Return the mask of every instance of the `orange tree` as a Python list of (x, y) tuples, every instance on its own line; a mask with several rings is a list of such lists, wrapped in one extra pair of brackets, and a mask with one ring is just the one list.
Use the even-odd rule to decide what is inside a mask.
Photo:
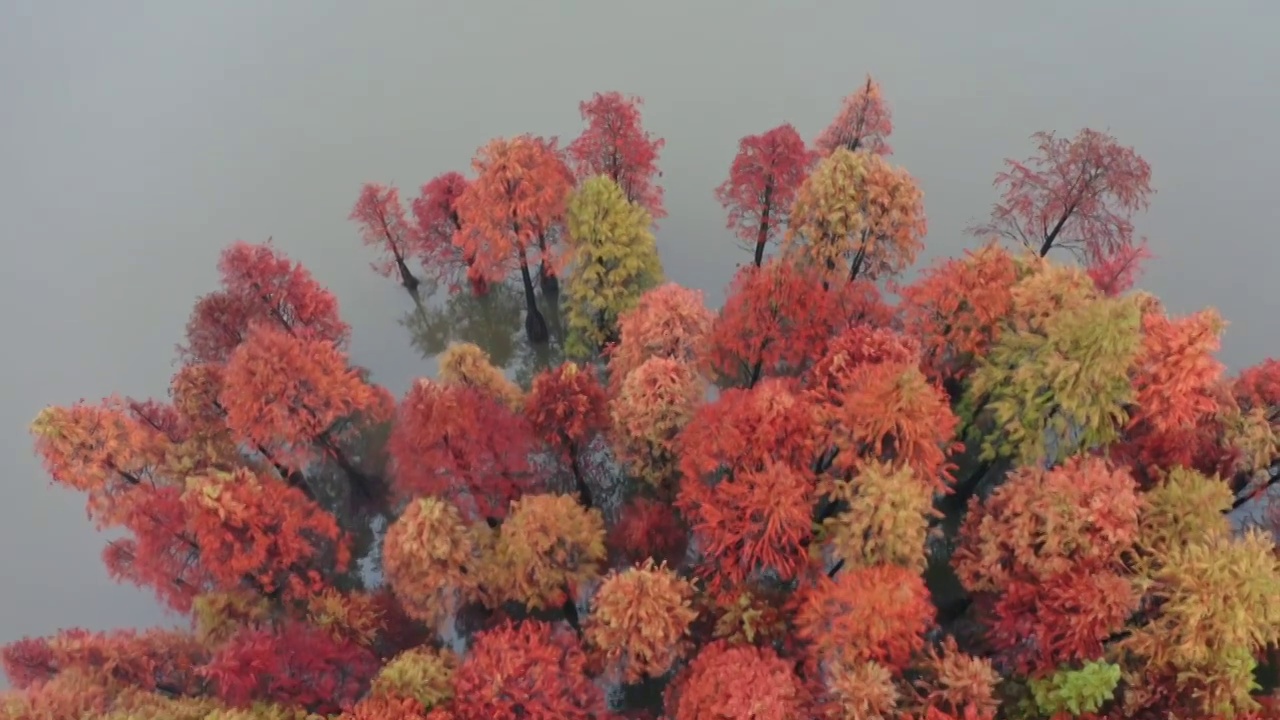
[[(618, 314), (602, 352), (572, 364), (542, 346), (517, 384), (477, 345), (456, 343), (441, 356), (439, 377), (419, 379), (397, 400), (351, 361), (335, 298), (270, 244), (230, 246), (222, 259), (222, 287), (197, 301), (167, 400), (110, 399), (42, 410), (32, 425), (37, 450), (57, 484), (84, 494), (92, 521), (116, 532), (103, 557), (113, 577), (152, 589), (163, 604), (190, 617), (188, 629), (100, 632), (72, 629), (7, 645), (2, 663), (15, 689), (0, 702), (0, 718), (361, 718), (494, 720), (629, 717), (709, 719), (1276, 718), (1274, 659), (1280, 635), (1280, 563), (1272, 534), (1238, 529), (1230, 514), (1272, 486), (1280, 460), (1280, 362), (1270, 360), (1232, 376), (1215, 357), (1224, 323), (1212, 310), (1173, 316), (1116, 259), (1143, 256), (1128, 217), (1146, 195), (1146, 165), (1097, 133), (1068, 144), (1040, 135), (1043, 162), (1014, 165), (990, 226), (1031, 247), (991, 242), (923, 269), (890, 300), (879, 283), (908, 269), (924, 241), (922, 196), (907, 172), (887, 164), (890, 113), (878, 85), (868, 78), (810, 150), (791, 132), (785, 176), (733, 162), (748, 207), (754, 260), (732, 282), (723, 309), (707, 308), (699, 291), (668, 283), (646, 290)], [(533, 267), (547, 280), (575, 265), (574, 236), (560, 232), (564, 200), (594, 172), (630, 173), (628, 203), (654, 206), (656, 141), (641, 130), (637, 103), (609, 93), (584, 106), (590, 129), (567, 150), (529, 136), (486, 144), (471, 184), (455, 172), (413, 204), (418, 228), (393, 206), (380, 271), (420, 261), (447, 292), (486, 292), (518, 274), (534, 314)], [(368, 192), (359, 219), (372, 227), (395, 197)], [(1093, 184), (1071, 196), (1045, 183), (1075, 174)], [(540, 299), (555, 339), (558, 295), (549, 283)], [(1054, 244), (1079, 250), (1080, 267), (1043, 257)], [(1096, 174), (1109, 167), (1133, 168), (1134, 189)], [(599, 286), (601, 301), (635, 290)]]

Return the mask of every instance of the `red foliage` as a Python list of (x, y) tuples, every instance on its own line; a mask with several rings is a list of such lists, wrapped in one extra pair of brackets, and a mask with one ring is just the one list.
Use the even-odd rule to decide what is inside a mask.
[(336, 714), (351, 707), (367, 690), (369, 682), (378, 669), (378, 661), (371, 651), (351, 641), (337, 640), (320, 628), (289, 621), (276, 630), (258, 629), (240, 631), (220, 648), (201, 672), (212, 682), (220, 699), (232, 706), (244, 707), (256, 701), (266, 701), (300, 706), (317, 714)]
[(377, 422), (389, 417), (394, 402), (384, 390), (366, 383), (360, 372), (350, 367), (344, 353), (329, 340), (295, 336), (269, 325), (256, 325), (229, 359), (219, 400), (227, 414), (227, 424), (239, 438), (266, 449), (273, 460), (291, 470), (303, 470), (320, 455), (339, 456), (342, 441), (359, 430), (361, 422)]
[(717, 198), (728, 211), (728, 228), (754, 248), (756, 266), (761, 265), (766, 245), (777, 237), (780, 229), (785, 227), (798, 190), (816, 159), (816, 154), (810, 151), (794, 127), (789, 124), (783, 124), (762, 134), (746, 136), (739, 141), (738, 152), (732, 163), (728, 179), (715, 189)]
[(1153, 258), (1145, 239), (1135, 244), (1126, 244), (1089, 261), (1086, 270), (1100, 292), (1106, 296), (1117, 296), (1131, 289), (1142, 272), (1144, 263)]
[(608, 546), (619, 553), (628, 565), (650, 558), (675, 564), (683, 557), (687, 547), (688, 535), (673, 507), (669, 504), (641, 496), (622, 507), (618, 521), (610, 531), (608, 537)]
[(573, 163), (575, 175), (579, 182), (595, 175), (607, 175), (622, 189), (627, 200), (645, 208), (655, 220), (667, 216), (663, 204), (663, 189), (653, 181), (660, 173), (656, 164), (659, 153), (665, 141), (659, 138), (653, 138), (642, 127), (640, 108), (642, 101), (637, 97), (627, 97), (618, 92), (594, 93), (590, 100), (580, 103), (579, 108), (587, 127), (566, 149)]
[(986, 639), (996, 651), (1002, 653), (1015, 672), (1025, 674), (1051, 672), (1068, 663), (1089, 661), (1103, 656), (1103, 642), (1120, 628), (1137, 608), (1139, 598), (1131, 580), (1110, 569), (1087, 563), (1083, 563), (1043, 580), (1016, 580), (1011, 582), (1000, 595), (989, 602), (991, 622)]
[(880, 86), (868, 75), (862, 87), (844, 99), (840, 113), (815, 141), (815, 146), (822, 154), (827, 155), (842, 147), (852, 151), (863, 151), (880, 155), (888, 155), (893, 152), (886, 141), (892, 132), (891, 113), (881, 94)]
[(815, 268), (785, 259), (771, 259), (759, 267), (746, 266), (735, 275), (724, 304), (712, 325), (710, 337), (711, 366), (724, 378), (749, 387), (764, 376), (798, 376), (825, 354), (831, 338), (845, 329), (858, 325), (885, 326), (892, 320), (893, 312), (882, 300), (878, 289), (871, 282), (856, 280), (824, 291), (821, 273)]
[(511, 502), (525, 493), (541, 488), (544, 480), (529, 460), (535, 447), (532, 429), (527, 419), (515, 413), (497, 400), (471, 387), (454, 385), (446, 386), (424, 380), (416, 383), (401, 402), (387, 447), (396, 489), (404, 496), (431, 495), (446, 499), (458, 506), (468, 518), (505, 518)]
[(923, 636), (934, 620), (934, 608), (928, 591), (920, 574), (899, 566), (881, 566), (846, 568), (834, 580), (821, 575), (816, 585), (802, 596), (796, 614), (796, 635), (808, 644), (811, 662), (817, 667), (822, 663), (846, 664), (876, 661), (896, 671), (904, 670), (914, 654), (924, 647)]
[(48, 638), (25, 638), (5, 646), (0, 653), (0, 661), (9, 680), (16, 688), (25, 688), (54, 679), (58, 674), (79, 671), (101, 673), (124, 686), (144, 690), (180, 694), (198, 692), (200, 681), (197, 672), (208, 656), (206, 649), (191, 635), (174, 631), (150, 630), (142, 632), (127, 630), (97, 633), (81, 629), (68, 629)]
[(362, 240), (366, 245), (377, 248), (385, 254), (381, 260), (372, 264), (373, 270), (388, 278), (398, 273), (403, 284), (408, 288), (416, 288), (418, 280), (410, 273), (407, 262), (411, 257), (421, 254), (419, 247), (420, 241), (415, 228), (407, 219), (396, 187), (367, 182), (362, 188), (359, 196), (348, 218), (360, 225)]
[(606, 394), (593, 369), (569, 362), (543, 372), (534, 377), (529, 393), (524, 402), (525, 412), (535, 432), (566, 460), (572, 460), (607, 424), (609, 419)]
[(1147, 207), (1152, 192), (1150, 167), (1132, 148), (1122, 146), (1112, 136), (1087, 128), (1071, 139), (1056, 137), (1051, 131), (1033, 134), (1038, 154), (1023, 161), (1006, 160), (1007, 169), (998, 174), (994, 184), (1001, 189), (1002, 199), (995, 205), (989, 222), (972, 229), (977, 234), (997, 234), (1021, 243), (1043, 256), (1053, 247), (1063, 247), (1086, 259), (1092, 265), (1103, 266), (1136, 251), (1126, 249), (1135, 244), (1132, 214)]
[(461, 720), (588, 720), (605, 711), (602, 693), (586, 674), (587, 660), (575, 637), (556, 630), (548, 623), (530, 620), (515, 624), (506, 624), (477, 635), (473, 646), (454, 676), (454, 714)]
[(826, 355), (814, 366), (809, 378), (809, 394), (818, 406), (828, 434), (825, 445), (841, 449), (835, 459), (835, 468), (848, 472), (856, 469), (865, 460), (885, 460), (897, 467), (910, 467), (921, 479), (936, 485), (939, 491), (947, 492), (952, 481), (948, 457), (958, 444), (953, 440), (958, 422), (942, 389), (929, 382), (918, 368), (919, 345), (905, 336), (883, 329), (855, 326), (833, 339)]
[(1269, 416), (1274, 415), (1276, 409), (1280, 407), (1280, 360), (1268, 359), (1246, 368), (1240, 372), (1233, 384), (1233, 394), (1242, 409), (1248, 410), (1257, 408), (1267, 411)]
[(814, 446), (814, 411), (805, 399), (794, 395), (781, 380), (768, 379), (751, 390), (729, 389), (714, 402), (701, 407), (679, 438), (681, 479), (676, 505), (689, 520), (712, 564), (701, 569), (713, 585), (736, 585), (763, 567), (776, 571), (783, 580), (793, 579), (808, 562), (807, 542), (810, 536), (812, 507), (816, 501), (816, 490), (810, 466), (816, 453)]
[(306, 269), (275, 250), (269, 241), (256, 245), (237, 242), (224, 249), (219, 261), (222, 289), (198, 299), (187, 326), (187, 344), (178, 348), (184, 361), (190, 363), (225, 362), (247, 335), (251, 325), (260, 322), (271, 324), (300, 338), (330, 341), (342, 349), (348, 341), (351, 328), (339, 317), (337, 301), (334, 296), (317, 282)]
[(940, 382), (964, 380), (999, 336), (1003, 321), (1013, 309), (1013, 288), (1019, 275), (1013, 255), (992, 242), (977, 251), (967, 251), (963, 258), (946, 260), (924, 271), (917, 280), (900, 290), (902, 321), (906, 332), (922, 345), (922, 366), (931, 379)]
[(454, 242), (464, 256), (475, 258), (469, 276), (490, 283), (504, 281), (516, 268), (526, 272), (539, 259), (550, 275), (558, 275), (567, 261), (566, 254), (552, 245), (554, 229), (562, 222), (573, 185), (573, 178), (553, 140), (545, 140), (528, 134), (509, 139), (495, 139), (480, 149), (472, 164), (477, 176), (457, 199), (456, 208), (463, 230), (454, 235)]
[(811, 699), (790, 662), (781, 658), (771, 649), (748, 646), (735, 646), (716, 641), (702, 649), (682, 675), (671, 687), (665, 702), (667, 711), (674, 720), (787, 720), (808, 716)]
[(419, 197), (413, 200), (411, 208), (417, 223), (417, 234), (420, 239), (419, 250), (424, 266), (431, 268), (452, 295), (459, 291), (465, 278), (474, 294), (483, 295), (487, 290), (485, 279), (474, 269), (475, 259), (464, 252), (458, 235), (464, 228), (458, 210), (458, 202), (470, 183), (461, 173), (451, 171), (441, 174), (422, 186)]
[(194, 478), (184, 498), (192, 534), (200, 547), (201, 564), (224, 586), (234, 587), (247, 577), (264, 594), (282, 593), (292, 597), (301, 597), (320, 591), (330, 573), (345, 571), (350, 560), (349, 551), (335, 519), (297, 489), (272, 478), (259, 478), (247, 470), (241, 469), (224, 477)]

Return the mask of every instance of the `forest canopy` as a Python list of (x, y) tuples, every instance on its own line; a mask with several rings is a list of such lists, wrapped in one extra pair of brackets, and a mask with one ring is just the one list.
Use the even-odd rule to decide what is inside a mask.
[[(744, 257), (720, 308), (664, 276), (656, 223), (667, 216), (658, 163), (665, 144), (644, 128), (639, 98), (600, 92), (580, 105), (583, 127), (571, 141), (524, 134), (478, 141), (473, 165), (429, 178), (406, 205), (396, 187), (366, 183), (349, 214), (379, 273), (405, 288), (414, 343), (440, 367), (397, 398), (350, 357), (349, 328), (332, 293), (272, 243), (233, 242), (221, 255), (219, 286), (195, 302), (165, 399), (109, 398), (42, 409), (30, 430), (53, 483), (83, 495), (91, 522), (112, 534), (102, 558), (112, 578), (146, 588), (189, 623), (174, 629), (96, 631), (74, 628), (9, 644), (0, 656), (14, 690), (0, 697), (0, 720), (578, 720), (612, 718), (691, 720), (993, 720), (997, 718), (1280, 718), (1276, 674), (1280, 653), (1280, 513), (1264, 501), (1280, 475), (1280, 362), (1270, 360), (1231, 374), (1217, 356), (1226, 323), (1211, 308), (1179, 316), (1135, 284), (1151, 251), (1134, 224), (1154, 195), (1149, 165), (1105, 132), (1036, 133), (1031, 157), (1005, 161), (991, 213), (965, 254), (917, 266), (928, 241), (924, 196), (911, 172), (891, 161), (892, 113), (879, 85), (867, 76), (812, 142), (788, 123), (742, 138), (722, 184), (708, 192), (726, 211), (725, 263)], [(1256, 523), (1233, 522), (1233, 514), (1252, 502)]]

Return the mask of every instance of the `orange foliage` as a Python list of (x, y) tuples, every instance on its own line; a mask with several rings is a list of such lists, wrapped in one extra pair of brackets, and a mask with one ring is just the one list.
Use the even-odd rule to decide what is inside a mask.
[(338, 348), (345, 348), (351, 329), (339, 316), (336, 298), (313, 278), (307, 269), (278, 252), (269, 241), (261, 244), (233, 243), (224, 250), (219, 260), (222, 290), (201, 297), (197, 302), (187, 326), (187, 344), (178, 349), (187, 363), (225, 362), (254, 324), (265, 323), (303, 339), (333, 342)]
[(713, 323), (710, 336), (711, 364), (718, 373), (740, 385), (751, 386), (763, 376), (798, 375), (825, 352), (831, 336), (846, 327), (864, 322), (873, 325), (887, 324), (890, 312), (880, 299), (878, 289), (868, 283), (856, 282), (843, 285), (831, 291), (823, 291), (817, 270), (785, 259), (771, 259), (762, 266), (748, 265), (736, 274), (723, 307)]
[(502, 282), (514, 269), (531, 267), (539, 259), (557, 276), (568, 258), (564, 253), (549, 244), (551, 230), (562, 221), (573, 185), (573, 177), (554, 141), (547, 141), (527, 134), (508, 139), (495, 139), (480, 149), (472, 163), (476, 176), (457, 200), (456, 206), (462, 230), (452, 237), (464, 256), (472, 259), (469, 276), (490, 283)]
[(937, 381), (962, 381), (971, 372), (974, 362), (983, 356), (999, 336), (1002, 321), (1012, 310), (1012, 289), (1019, 276), (1018, 266), (1009, 252), (992, 242), (975, 251), (968, 251), (963, 258), (946, 260), (924, 271), (918, 279), (901, 289), (903, 322), (906, 333), (921, 343), (923, 365), (930, 379)]
[(689, 520), (711, 563), (702, 570), (718, 588), (719, 584), (735, 585), (761, 569), (773, 569), (784, 581), (795, 577), (808, 560), (807, 543), (811, 533), (811, 514), (816, 495), (810, 467), (815, 455), (813, 431), (814, 411), (805, 398), (793, 394), (782, 380), (768, 379), (751, 390), (729, 389), (714, 402), (702, 406), (679, 438), (681, 481), (676, 505)]
[(227, 414), (227, 424), (239, 438), (268, 449), (273, 460), (291, 470), (302, 470), (320, 454), (340, 454), (340, 443), (360, 426), (348, 421), (378, 422), (389, 417), (394, 402), (384, 389), (368, 384), (357, 370), (351, 368), (344, 354), (332, 342), (299, 338), (265, 324), (253, 327), (244, 342), (236, 348), (226, 366), (224, 384), (218, 397)]
[(646, 677), (658, 677), (668, 670), (689, 650), (688, 631), (697, 614), (692, 608), (693, 586), (664, 566), (657, 566), (650, 560), (643, 564), (606, 577), (592, 601), (592, 615), (585, 632), (586, 639), (604, 652), (608, 663), (620, 671), (625, 682), (637, 682)]
[(673, 479), (677, 455), (676, 437), (692, 417), (697, 406), (705, 394), (705, 385), (691, 366), (669, 357), (652, 356), (627, 376), (610, 406), (617, 452), (620, 460), (636, 475), (660, 489), (668, 488)]
[(875, 661), (898, 673), (907, 667), (913, 654), (924, 647), (923, 636), (934, 620), (934, 610), (928, 591), (920, 575), (899, 566), (886, 565), (843, 570), (834, 580), (824, 576), (801, 596), (795, 619), (797, 637), (808, 644), (809, 660), (815, 668), (827, 664), (852, 664)]
[(232, 474), (191, 479), (183, 499), (189, 514), (192, 531), (200, 549), (202, 564), (222, 583), (232, 587), (249, 578), (255, 588), (268, 595), (280, 592), (290, 596), (303, 596), (320, 591), (329, 572), (344, 572), (350, 560), (349, 552), (334, 518), (296, 489), (273, 479), (259, 478), (249, 471), (241, 469)]
[(1113, 468), (1104, 460), (1094, 457), (1073, 458), (1059, 468), (1048, 470), (1024, 466), (1011, 472), (1006, 482), (982, 503), (974, 503), (961, 528), (952, 562), (960, 579), (970, 591), (1004, 591), (1015, 579), (1041, 583), (1086, 561), (1098, 568), (1122, 569), (1123, 556), (1132, 548), (1138, 534), (1138, 514), (1141, 503), (1133, 478), (1126, 470)]
[(456, 604), (475, 590), (478, 582), (476, 571), (477, 551), (472, 534), (462, 521), (456, 508), (436, 498), (421, 498), (410, 503), (398, 519), (389, 526), (383, 544), (383, 566), (389, 582), (407, 615), (428, 623), (435, 623), (445, 617)]
[(834, 467), (848, 473), (868, 461), (886, 461), (894, 467), (910, 467), (922, 480), (934, 484), (939, 491), (946, 491), (951, 481), (948, 454), (957, 446), (953, 440), (958, 421), (943, 390), (928, 381), (918, 366), (919, 349), (915, 342), (891, 331), (859, 326), (846, 331), (832, 341), (828, 351), (811, 372), (809, 395), (819, 408), (818, 415), (826, 429), (824, 445), (838, 449)]
[(581, 585), (598, 577), (601, 563), (606, 559), (604, 523), (598, 510), (584, 508), (568, 495), (526, 495), (512, 504), (511, 513), (501, 527), (499, 535), (487, 557), (483, 570), (483, 580), (487, 596), (494, 606), (509, 601), (522, 603), (533, 609), (556, 608), (573, 596)]
[(609, 389), (611, 395), (616, 395), (627, 376), (651, 357), (671, 358), (691, 365), (701, 371), (707, 360), (708, 341), (714, 315), (705, 305), (702, 292), (688, 289), (672, 283), (666, 283), (644, 293), (632, 309), (618, 316), (618, 342), (609, 353)]
[(792, 664), (769, 649), (750, 646), (735, 646), (716, 641), (702, 649), (670, 690), (665, 705), (673, 720), (787, 720), (805, 716), (810, 704), (809, 694), (795, 673)]
[(473, 646), (454, 676), (454, 702), (452, 710), (458, 720), (590, 720), (603, 711), (603, 698), (600, 691), (586, 675), (587, 658), (572, 637), (556, 630), (547, 622), (525, 621), (518, 624), (508, 624), (477, 634)]

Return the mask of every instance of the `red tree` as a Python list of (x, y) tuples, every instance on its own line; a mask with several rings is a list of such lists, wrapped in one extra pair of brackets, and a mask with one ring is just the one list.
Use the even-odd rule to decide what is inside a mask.
[(222, 289), (198, 299), (187, 326), (187, 344), (179, 348), (184, 361), (189, 363), (225, 362), (236, 347), (245, 339), (251, 325), (262, 321), (301, 337), (328, 341), (345, 348), (351, 329), (339, 316), (336, 298), (315, 280), (305, 268), (277, 252), (269, 241), (258, 245), (236, 242), (224, 250), (219, 261)]
[(642, 127), (640, 108), (642, 101), (637, 97), (627, 97), (618, 92), (594, 93), (591, 100), (580, 103), (580, 112), (587, 125), (582, 134), (566, 148), (572, 160), (576, 177), (580, 182), (594, 175), (608, 175), (623, 191), (627, 200), (645, 208), (655, 220), (666, 217), (663, 201), (663, 188), (655, 183), (655, 176), (661, 176), (656, 163), (665, 140), (651, 137)]
[(728, 179), (715, 189), (717, 198), (728, 211), (728, 228), (754, 248), (754, 265), (762, 265), (766, 245), (777, 237), (781, 228), (785, 227), (798, 190), (817, 156), (809, 150), (793, 126), (784, 124), (761, 134), (746, 136), (739, 141), (738, 152), (732, 163)]
[(434, 495), (456, 503), (468, 517), (501, 519), (506, 517), (510, 503), (526, 492), (540, 488), (543, 480), (531, 462), (534, 438), (528, 421), (491, 397), (467, 386), (445, 386), (424, 379), (414, 385), (401, 402), (388, 444), (395, 487), (403, 495)]
[(477, 268), (475, 256), (464, 251), (458, 235), (463, 231), (462, 219), (458, 211), (458, 202), (470, 183), (461, 173), (450, 171), (437, 176), (422, 186), (419, 197), (412, 201), (412, 211), (415, 217), (423, 262), (435, 272), (451, 294), (460, 291), (464, 278), (475, 295), (484, 295), (487, 290), (487, 281)]
[(998, 174), (994, 184), (1001, 189), (1002, 198), (994, 207), (990, 221), (972, 229), (977, 234), (996, 234), (1018, 242), (1044, 256), (1054, 247), (1064, 247), (1092, 266), (1109, 264), (1129, 253), (1135, 241), (1132, 215), (1147, 207), (1152, 192), (1150, 166), (1131, 148), (1120, 145), (1112, 136), (1086, 128), (1070, 140), (1043, 131), (1032, 136), (1039, 152), (1025, 161), (1006, 160), (1007, 170)]
[(815, 141), (816, 149), (824, 155), (829, 155), (839, 148), (887, 156), (893, 152), (886, 141), (892, 132), (892, 115), (882, 96), (879, 84), (868, 74), (864, 84), (856, 91), (844, 99), (840, 112)]
[(474, 646), (454, 677), (455, 713), (460, 720), (589, 720), (603, 711), (603, 696), (586, 674), (587, 658), (575, 639), (542, 622), (526, 621), (504, 625), (478, 635)]
[(366, 183), (363, 188), (348, 218), (360, 225), (362, 240), (366, 245), (380, 249), (385, 257), (372, 265), (375, 271), (389, 278), (393, 272), (398, 272), (402, 286), (412, 295), (417, 293), (420, 281), (409, 269), (407, 260), (420, 252), (418, 248), (420, 241), (415, 228), (408, 222), (396, 188), (374, 183)]

